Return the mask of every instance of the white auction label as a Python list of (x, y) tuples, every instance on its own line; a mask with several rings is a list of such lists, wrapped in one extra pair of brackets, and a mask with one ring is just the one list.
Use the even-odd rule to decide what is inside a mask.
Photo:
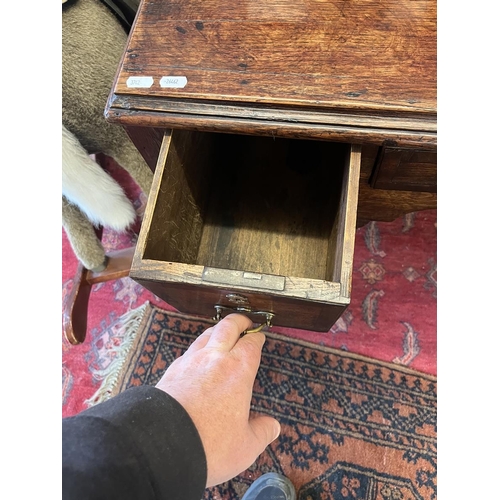
[(154, 81), (153, 77), (149, 76), (140, 76), (132, 77), (132, 76), (127, 79), (126, 84), (128, 88), (149, 88), (153, 85)]
[(187, 82), (187, 78), (184, 76), (163, 76), (160, 80), (160, 86), (163, 88), (183, 88), (186, 86)]

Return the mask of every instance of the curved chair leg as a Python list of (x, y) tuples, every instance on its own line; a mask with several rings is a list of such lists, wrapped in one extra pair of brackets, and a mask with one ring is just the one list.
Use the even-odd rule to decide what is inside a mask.
[(63, 313), (63, 331), (66, 338), (71, 344), (75, 345), (83, 343), (86, 337), (87, 331), (87, 326), (88, 308), (91, 290), (94, 284), (118, 279), (128, 276), (134, 253), (136, 247), (128, 247), (128, 248), (111, 252), (107, 256), (107, 264), (104, 270), (98, 272), (88, 270), (80, 263), (76, 273), (72, 289), (68, 296)]
[[(74, 251), (77, 256), (79, 263), (74, 279), (72, 288), (64, 305), (63, 314), (63, 331), (66, 338), (73, 346), (85, 342), (87, 331), (88, 308), (93, 284), (119, 279), (129, 275), (131, 265), (135, 249), (135, 246), (105, 253), (104, 249), (101, 243), (103, 230), (100, 226), (97, 230), (81, 212), (78, 208), (67, 202), (63, 196), (63, 223)], [(104, 156), (100, 153), (96, 158), (97, 163), (103, 164)], [(93, 263), (96, 267), (91, 270), (84, 266)]]

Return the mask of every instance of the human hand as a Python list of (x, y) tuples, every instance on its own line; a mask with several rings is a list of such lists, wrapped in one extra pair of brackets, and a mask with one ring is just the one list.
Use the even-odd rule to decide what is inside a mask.
[(277, 420), (269, 416), (260, 416), (250, 419), (250, 407), (254, 382), (260, 363), (261, 353), (265, 340), (265, 335), (260, 332), (248, 334), (240, 338), (240, 333), (252, 326), (250, 319), (240, 314), (230, 314), (213, 327), (209, 328), (195, 340), (184, 354), (172, 363), (156, 386), (176, 399), (186, 410), (195, 424), (203, 444), (207, 461), (207, 487), (214, 486), (234, 477), (249, 467), (271, 442), (279, 436), (281, 426)]

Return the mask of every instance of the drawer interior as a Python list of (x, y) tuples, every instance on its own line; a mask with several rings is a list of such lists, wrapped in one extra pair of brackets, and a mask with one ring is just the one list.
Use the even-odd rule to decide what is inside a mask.
[(143, 255), (144, 259), (172, 262), (259, 273), (332, 281), (340, 280), (338, 248), (343, 242), (342, 212), (345, 204), (345, 179), (350, 152), (349, 145), (330, 142), (175, 130), (159, 157), (164, 163)]

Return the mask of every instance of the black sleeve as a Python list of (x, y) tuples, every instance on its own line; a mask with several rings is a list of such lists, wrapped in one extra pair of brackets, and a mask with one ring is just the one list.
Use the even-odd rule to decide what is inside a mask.
[(206, 485), (207, 474), (205, 453), (197, 430), (188, 414), (176, 400), (161, 390), (146, 385), (130, 389), (73, 417), (62, 419), (62, 461), (63, 467), (62, 488), (64, 500), (90, 500), (118, 498), (122, 500), (164, 500), (200, 500)]

